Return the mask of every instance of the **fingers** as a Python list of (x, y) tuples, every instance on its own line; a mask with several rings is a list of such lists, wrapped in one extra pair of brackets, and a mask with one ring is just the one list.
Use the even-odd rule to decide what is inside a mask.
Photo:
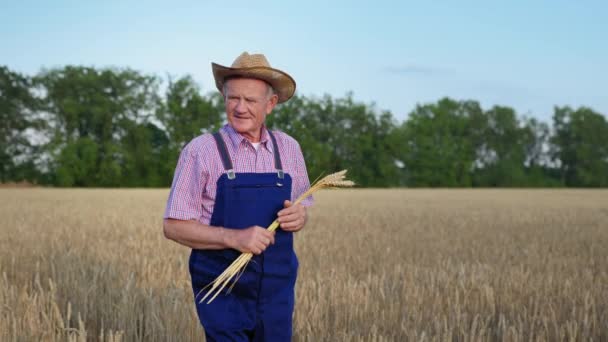
[(274, 232), (271, 232), (264, 228), (257, 226), (254, 227), (254, 234), (252, 238), (252, 246), (250, 250), (253, 254), (258, 255), (265, 251), (269, 245), (274, 244), (275, 240), (274, 236)]
[(252, 247), (252, 253), (256, 255), (258, 255), (262, 253), (266, 248), (268, 246), (260, 242), (259, 241), (253, 249)]
[(281, 210), (278, 214), (278, 220), (282, 229), (286, 231), (290, 231), (292, 232), (299, 231), (305, 225), (306, 221), (306, 211), (305, 207), (299, 204), (297, 205), (292, 205), (290, 201), (285, 201), (286, 208)]
[(283, 229), (283, 225), (289, 223), (303, 219), (303, 216), (301, 212), (294, 212), (296, 213), (292, 213), (285, 215), (282, 216), (278, 219), (281, 226)]
[(257, 226), (260, 236), (260, 240), (267, 246), (270, 244), (274, 244), (275, 241), (274, 232), (271, 232), (264, 228)]
[(286, 222), (281, 224), (281, 229), (286, 230), (284, 231), (294, 232), (299, 231), (304, 226), (305, 220), (301, 218), (295, 219), (297, 220)]
[(270, 233), (269, 236), (270, 244), (274, 244), (275, 242), (275, 233), (273, 232), (268, 232)]
[(272, 238), (264, 237), (260, 237), (257, 243), (259, 243), (265, 248), (270, 245), (274, 243), (273, 239)]
[(283, 230), (290, 231), (297, 231), (301, 229), (304, 225), (306, 220), (304, 216), (296, 215), (289, 215), (291, 216), (286, 216), (285, 219), (280, 222), (280, 225)]
[(280, 210), (277, 214), (279, 217), (285, 215), (295, 212), (299, 210), (301, 205), (293, 205), (292, 201), (286, 200), (284, 202), (284, 209)]

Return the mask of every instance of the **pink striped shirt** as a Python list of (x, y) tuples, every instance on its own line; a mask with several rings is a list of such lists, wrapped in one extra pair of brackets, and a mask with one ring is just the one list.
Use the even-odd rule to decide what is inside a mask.
[[(207, 133), (195, 138), (184, 147), (179, 158), (165, 211), (164, 218), (187, 220), (195, 219), (204, 224), (209, 224), (213, 211), (216, 194), (217, 180), (225, 172), (217, 146), (211, 134)], [(219, 131), (224, 139), (236, 173), (258, 173), (276, 172), (274, 162), (273, 145), (267, 130), (263, 126), (260, 146), (256, 150), (250, 142), (227, 124)], [(310, 185), (304, 159), (299, 145), (296, 140), (285, 133), (277, 131), (272, 131), (277, 140), (284, 172), (289, 174), (292, 178), (292, 201), (309, 189)], [(312, 204), (313, 199), (309, 197), (301, 203), (307, 207)]]

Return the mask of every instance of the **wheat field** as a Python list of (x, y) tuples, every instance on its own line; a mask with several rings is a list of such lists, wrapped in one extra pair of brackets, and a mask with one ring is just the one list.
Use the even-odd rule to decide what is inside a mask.
[[(295, 237), (300, 261), (294, 327), (294, 341), (608, 341), (608, 190), (365, 190), (328, 190), (318, 194), (307, 227)], [(205, 339), (195, 315), (187, 268), (189, 250), (163, 238), (161, 221), (168, 190), (0, 189), (0, 341), (200, 341)]]

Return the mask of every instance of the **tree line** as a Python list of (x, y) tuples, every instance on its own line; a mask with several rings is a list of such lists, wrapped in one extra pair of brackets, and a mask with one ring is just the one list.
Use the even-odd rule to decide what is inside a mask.
[[(432, 103), (417, 105), (401, 123), (388, 111), (379, 111), (374, 106), (355, 101), (351, 93), (339, 98), (297, 96), (276, 108), (266, 121), (269, 127), (283, 130), (298, 140), (302, 148), (311, 178), (347, 168), (352, 179), (362, 186), (379, 187), (401, 186), (420, 187), (608, 187), (608, 123), (605, 116), (589, 108), (555, 107), (551, 123), (519, 115), (511, 107), (497, 106), (484, 110), (477, 101), (444, 98)], [(25, 75), (0, 65), (0, 183), (26, 181), (41, 185), (91, 187), (165, 187), (170, 185), (180, 149), (191, 139), (203, 133), (218, 130), (225, 122), (223, 100), (218, 92), (203, 94), (199, 86), (190, 76), (162, 78), (127, 68), (100, 68), (72, 66), (43, 70), (34, 75)]]

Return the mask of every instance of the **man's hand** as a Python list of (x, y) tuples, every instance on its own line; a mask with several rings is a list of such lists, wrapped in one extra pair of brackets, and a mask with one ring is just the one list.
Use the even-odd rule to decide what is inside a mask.
[(223, 228), (229, 242), (226, 243), (231, 246), (231, 247), (244, 253), (252, 253), (259, 256), (270, 244), (274, 244), (275, 240), (274, 236), (274, 232), (271, 232), (266, 229), (259, 226), (253, 226), (248, 228), (240, 230), (228, 229)]
[(287, 200), (283, 203), (285, 208), (278, 212), (278, 220), (280, 224), (281, 229), (291, 232), (297, 232), (303, 228), (307, 221), (307, 212), (306, 207), (300, 204), (293, 204), (291, 201)]

